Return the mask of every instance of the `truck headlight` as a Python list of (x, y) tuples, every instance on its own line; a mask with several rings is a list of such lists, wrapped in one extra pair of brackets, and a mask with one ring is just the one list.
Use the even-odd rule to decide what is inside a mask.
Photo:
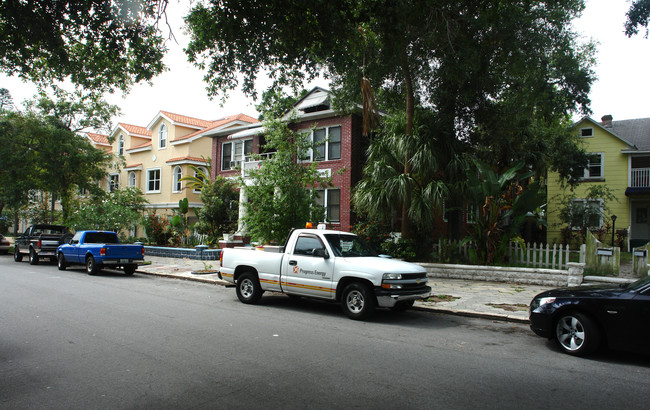
[(399, 273), (384, 273), (383, 276), (383, 280), (400, 280), (402, 279), (402, 275)]

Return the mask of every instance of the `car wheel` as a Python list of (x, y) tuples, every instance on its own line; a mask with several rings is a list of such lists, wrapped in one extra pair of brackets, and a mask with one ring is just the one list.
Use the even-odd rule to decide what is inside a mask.
[(583, 356), (593, 352), (597, 349), (600, 343), (600, 332), (594, 322), (587, 316), (578, 312), (572, 312), (563, 315), (556, 321), (555, 331), (556, 341), (563, 351), (569, 354), (577, 356)]
[(341, 303), (343, 310), (348, 317), (355, 320), (363, 320), (369, 318), (374, 313), (376, 306), (376, 299), (373, 292), (367, 285), (360, 283), (353, 283), (346, 286), (342, 294)]
[(93, 275), (97, 274), (99, 270), (95, 260), (93, 256), (88, 256), (86, 260), (86, 270), (89, 275)]
[(18, 247), (14, 247), (14, 261), (17, 262), (21, 262), (23, 258), (23, 256), (19, 251)]
[(39, 258), (37, 254), (32, 247), (31, 249), (30, 247), (29, 254), (29, 263), (32, 265), (37, 265), (39, 262)]
[(249, 304), (254, 304), (258, 303), (263, 293), (261, 286), (258, 279), (255, 274), (251, 273), (243, 273), (239, 278), (237, 282), (236, 289), (237, 296), (242, 303)]
[(59, 270), (65, 270), (67, 266), (63, 253), (59, 253), (57, 259), (57, 265)]
[(124, 265), (123, 268), (124, 273), (129, 276), (134, 274), (135, 271), (137, 267), (137, 265)]
[(408, 301), (404, 301), (398, 302), (390, 309), (397, 312), (399, 312), (405, 311), (413, 307), (415, 301), (414, 300), (410, 300)]

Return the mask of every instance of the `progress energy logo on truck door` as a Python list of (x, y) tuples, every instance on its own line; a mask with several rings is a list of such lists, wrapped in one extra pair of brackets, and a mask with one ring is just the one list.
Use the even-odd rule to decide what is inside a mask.
[(333, 263), (331, 259), (320, 256), (313, 256), (321, 251), (326, 251), (326, 247), (318, 236), (310, 234), (301, 234), (297, 239), (293, 254), (289, 255), (289, 261), (290, 269), (287, 270), (287, 276), (283, 281), (282, 286), (287, 288), (287, 292), (301, 295), (330, 298), (334, 297), (335, 291), (332, 287), (332, 281)]

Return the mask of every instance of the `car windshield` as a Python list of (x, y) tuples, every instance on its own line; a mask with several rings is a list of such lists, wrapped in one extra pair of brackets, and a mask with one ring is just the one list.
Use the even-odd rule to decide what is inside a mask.
[(324, 234), (327, 240), (336, 256), (343, 257), (358, 257), (377, 256), (377, 253), (368, 245), (357, 236), (348, 234)]
[(650, 276), (647, 277), (639, 280), (635, 282), (625, 285), (625, 288), (629, 290), (637, 290), (641, 288), (650, 282)]

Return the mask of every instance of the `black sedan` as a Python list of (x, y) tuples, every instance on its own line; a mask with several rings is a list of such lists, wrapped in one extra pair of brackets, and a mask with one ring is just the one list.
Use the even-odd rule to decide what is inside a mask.
[(650, 347), (650, 276), (632, 283), (621, 285), (604, 285), (554, 289), (539, 294), (532, 301), (530, 307), (530, 327), (536, 334), (550, 339), (554, 338), (563, 351), (571, 355), (582, 356), (593, 352), (603, 343), (613, 349), (648, 352)]

